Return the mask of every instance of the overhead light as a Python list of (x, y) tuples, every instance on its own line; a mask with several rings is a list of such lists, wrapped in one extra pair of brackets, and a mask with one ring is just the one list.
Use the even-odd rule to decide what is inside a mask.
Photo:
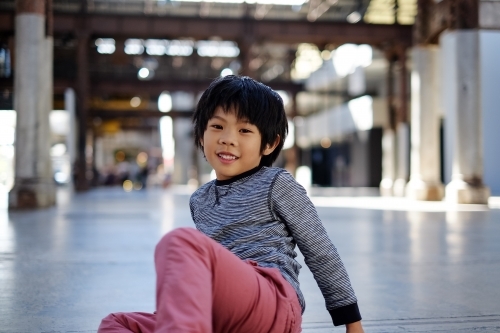
[(206, 41), (197, 41), (196, 46), (198, 55), (202, 57), (236, 57), (240, 54), (240, 50), (235, 42), (229, 41), (204, 40)]
[(233, 73), (233, 71), (229, 68), (225, 68), (222, 70), (220, 75), (223, 77), (230, 75), (234, 74)]
[(146, 80), (150, 75), (150, 70), (146, 68), (142, 67), (138, 72), (138, 78), (141, 80)]
[(146, 53), (149, 55), (153, 55), (160, 56), (165, 54), (166, 50), (166, 41), (162, 40), (153, 39), (149, 39), (145, 41)]
[(359, 22), (361, 19), (362, 18), (360, 13), (356, 11), (353, 12), (347, 16), (346, 21), (352, 24)]
[(140, 106), (141, 102), (141, 99), (140, 98), (136, 96), (137, 97), (133, 97), (130, 101), (130, 105), (135, 108), (139, 106)]
[(115, 40), (112, 38), (100, 38), (96, 39), (95, 44), (97, 47), (97, 52), (101, 54), (112, 54), (114, 53), (116, 48), (115, 44)]
[(165, 91), (161, 93), (158, 99), (158, 107), (159, 111), (166, 113), (171, 111), (172, 109), (172, 98), (169, 92), (167, 91)]
[(326, 148), (324, 149), (330, 148), (332, 143), (330, 139), (327, 137), (325, 137), (321, 139), (320, 143), (321, 147)]
[(190, 56), (193, 52), (193, 50), (194, 42), (190, 40), (169, 40), (171, 41), (167, 41), (167, 44), (165, 53), (170, 56)]
[(139, 55), (143, 53), (144, 49), (143, 40), (139, 39), (128, 39), (125, 41), (125, 45), (124, 52), (129, 55)]

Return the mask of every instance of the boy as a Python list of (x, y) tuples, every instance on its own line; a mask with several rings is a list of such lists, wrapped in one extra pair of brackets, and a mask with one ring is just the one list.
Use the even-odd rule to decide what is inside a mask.
[(299, 265), (295, 260), (294, 247), (298, 245), (323, 294), (334, 325), (346, 325), (347, 333), (363, 332), (356, 298), (343, 265), (303, 188), (285, 170), (270, 167), (281, 151), (287, 131), (287, 122), (282, 100), (272, 89), (247, 77), (227, 76), (215, 80), (202, 95), (193, 118), (195, 143), (203, 152), (209, 164), (214, 168), (217, 179), (202, 186), (192, 195), (190, 202), (191, 213), (198, 231), (187, 228), (177, 229), (164, 236), (155, 250), (155, 262), (157, 274), (156, 314), (132, 313), (111, 314), (102, 321), (99, 332), (160, 332), (295, 333), (301, 331), (301, 315), (306, 307), (298, 282)]

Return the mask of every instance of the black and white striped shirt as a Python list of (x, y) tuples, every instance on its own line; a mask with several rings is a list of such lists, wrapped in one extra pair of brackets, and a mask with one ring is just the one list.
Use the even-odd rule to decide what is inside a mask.
[(301, 265), (295, 260), (296, 254), (294, 249), (297, 244), (322, 293), (335, 325), (340, 325), (360, 320), (356, 297), (352, 288), (346, 271), (336, 249), (328, 237), (315, 209), (302, 186), (295, 181), (291, 174), (280, 168), (259, 167), (226, 181), (214, 180), (203, 185), (191, 196), (190, 203), (191, 214), (197, 229), (222, 245), (243, 260), (250, 259), (256, 261), (260, 266), (278, 268), (286, 280), (294, 287), (303, 310), (305, 309), (305, 302), (299, 286), (298, 276)]

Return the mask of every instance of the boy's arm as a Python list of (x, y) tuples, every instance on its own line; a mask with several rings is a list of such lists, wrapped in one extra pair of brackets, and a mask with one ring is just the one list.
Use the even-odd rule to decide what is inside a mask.
[(356, 297), (350, 283), (347, 273), (335, 247), (330, 240), (317, 214), (315, 207), (311, 202), (302, 186), (287, 172), (282, 172), (276, 178), (271, 191), (271, 211), (286, 224), (305, 259), (306, 264), (310, 269), (325, 299), (326, 305), (335, 326), (358, 322), (361, 320)]

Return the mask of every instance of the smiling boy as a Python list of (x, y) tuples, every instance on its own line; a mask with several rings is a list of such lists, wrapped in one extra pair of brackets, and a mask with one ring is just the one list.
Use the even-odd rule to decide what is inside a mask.
[(102, 321), (99, 332), (145, 332), (296, 333), (301, 332), (301, 315), (305, 308), (305, 301), (299, 286), (298, 275), (301, 267), (296, 260), (295, 245), (299, 247), (322, 293), (335, 326), (345, 325), (348, 333), (363, 333), (357, 300), (342, 262), (305, 191), (287, 171), (271, 166), (281, 151), (287, 132), (287, 121), (282, 101), (278, 94), (268, 87), (247, 77), (227, 76), (215, 80), (202, 95), (193, 118), (195, 143), (203, 152), (216, 174), (216, 179), (202, 186), (190, 197), (191, 214), (197, 229), (179, 228), (165, 235), (156, 248), (155, 259), (157, 277), (156, 314), (124, 313), (111, 314)]

